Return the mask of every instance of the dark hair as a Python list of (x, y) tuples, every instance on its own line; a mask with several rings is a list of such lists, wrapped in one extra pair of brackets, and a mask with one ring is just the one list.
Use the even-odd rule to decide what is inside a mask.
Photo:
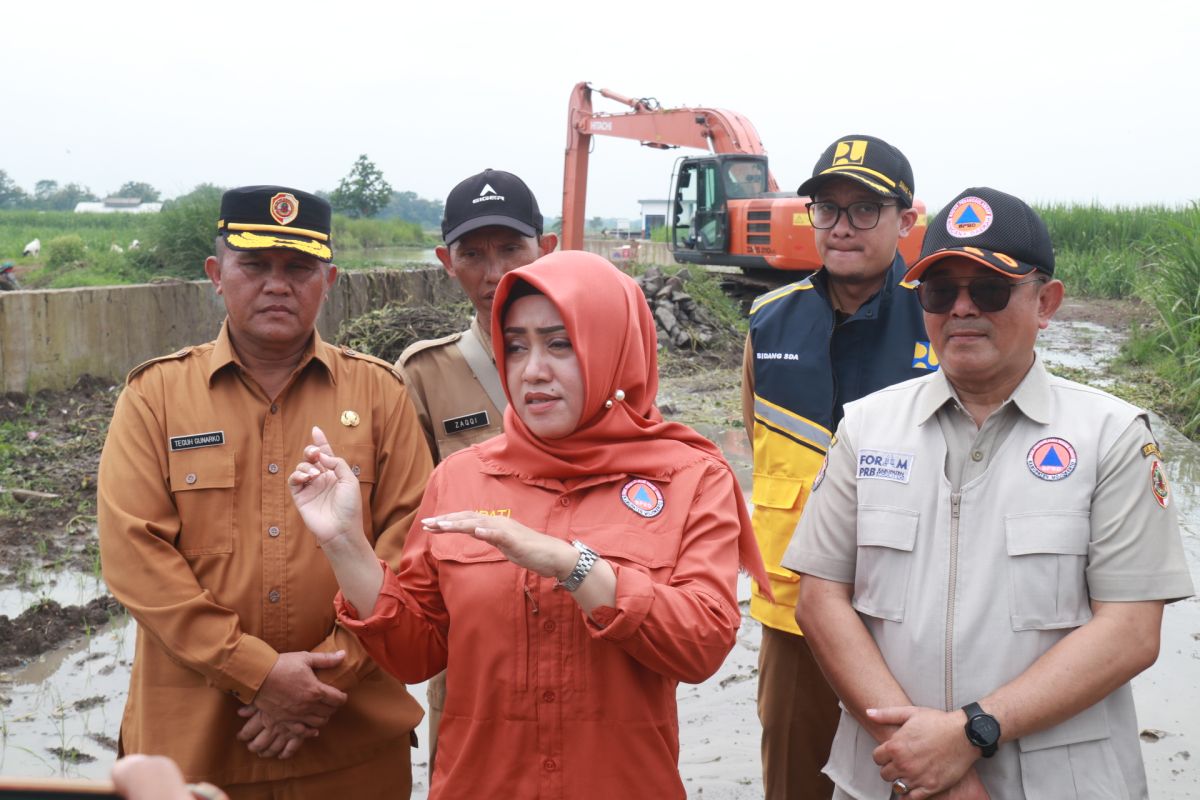
[(544, 295), (544, 292), (526, 281), (518, 279), (513, 286), (505, 300), (501, 313), (501, 323), (505, 320), (512, 304), (517, 300), (523, 297), (537, 295)]

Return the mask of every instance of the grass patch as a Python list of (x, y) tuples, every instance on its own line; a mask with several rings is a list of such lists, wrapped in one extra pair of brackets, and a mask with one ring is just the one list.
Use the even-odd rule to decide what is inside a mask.
[(1112, 298), (1141, 298), (1156, 311), (1156, 319), (1147, 331), (1136, 331), (1122, 350), (1120, 365), (1129, 370), (1132, 378), (1128, 383), (1119, 382), (1112, 393), (1163, 414), (1192, 439), (1200, 435), (1200, 235), (1200, 205), (1196, 203), (1183, 207), (1149, 206), (1145, 207), (1053, 206), (1038, 209), (1049, 229), (1056, 251), (1056, 275), (1067, 284), (1068, 292), (1078, 296)]

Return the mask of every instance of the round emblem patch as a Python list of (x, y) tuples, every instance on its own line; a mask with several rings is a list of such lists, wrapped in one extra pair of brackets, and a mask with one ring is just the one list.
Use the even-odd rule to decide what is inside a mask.
[(1063, 439), (1055, 437), (1043, 439), (1034, 444), (1027, 455), (1027, 466), (1036, 477), (1049, 481), (1063, 480), (1073, 472), (1077, 464), (1077, 456), (1073, 446)]
[(993, 221), (993, 213), (989, 204), (982, 199), (974, 196), (969, 196), (959, 200), (952, 208), (947, 217), (946, 225), (947, 233), (956, 238), (966, 238), (980, 235), (990, 227)]
[(1165, 508), (1169, 505), (1170, 499), (1170, 493), (1169, 486), (1166, 475), (1159, 461), (1155, 460), (1152, 464), (1150, 477), (1152, 492), (1155, 499), (1161, 507)]
[(297, 219), (299, 208), (299, 202), (293, 194), (284, 192), (274, 194), (270, 202), (270, 213), (273, 219), (280, 225), (286, 225)]
[(642, 479), (634, 479), (625, 484), (620, 493), (621, 498), (625, 505), (636, 513), (647, 518), (652, 518), (660, 514), (664, 507), (664, 498), (659, 488), (649, 481)]

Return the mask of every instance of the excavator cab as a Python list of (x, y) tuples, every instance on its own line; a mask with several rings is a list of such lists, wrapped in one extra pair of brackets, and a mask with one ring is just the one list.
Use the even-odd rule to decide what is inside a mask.
[(730, 201), (736, 206), (745, 205), (741, 201), (768, 196), (768, 166), (766, 157), (759, 155), (735, 154), (719, 154), (699, 157), (685, 157), (678, 159), (672, 181), (672, 210), (669, 241), (678, 261), (690, 263), (729, 263), (731, 226), (730, 221)]

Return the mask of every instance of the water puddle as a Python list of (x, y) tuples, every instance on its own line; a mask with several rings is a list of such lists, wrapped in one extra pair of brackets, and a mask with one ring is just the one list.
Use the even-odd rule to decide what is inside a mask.
[(17, 585), (0, 588), (0, 614), (15, 618), (28, 608), (44, 601), (51, 600), (63, 606), (84, 605), (108, 591), (98, 575), (70, 570), (57, 570), (52, 567), (43, 566), (33, 568), (17, 576)]
[(1091, 372), (1097, 377), (1090, 383), (1100, 388), (1111, 384), (1105, 368), (1118, 354), (1123, 336), (1118, 335), (1111, 329), (1093, 322), (1081, 320), (1060, 321), (1055, 319), (1049, 328), (1040, 332), (1038, 340), (1038, 349), (1050, 369), (1056, 366)]

